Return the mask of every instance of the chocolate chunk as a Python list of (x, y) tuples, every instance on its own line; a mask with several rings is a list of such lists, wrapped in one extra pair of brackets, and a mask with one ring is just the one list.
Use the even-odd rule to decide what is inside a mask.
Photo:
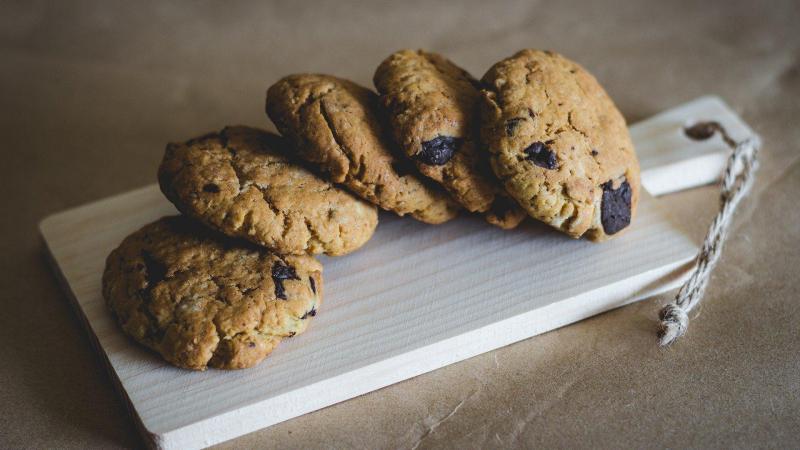
[(316, 290), (315, 282), (313, 278), (313, 277), (310, 276), (308, 277), (310, 285), (311, 288), (313, 293), (316, 294), (317, 291)]
[(162, 263), (154, 258), (150, 253), (145, 251), (141, 255), (144, 262), (144, 267), (146, 270), (146, 276), (147, 284), (145, 291), (149, 293), (158, 283), (165, 279), (167, 272), (167, 267)]
[(591, 151), (591, 155), (593, 156), (597, 156), (599, 153), (596, 149), (592, 149)]
[(294, 268), (290, 266), (286, 265), (280, 261), (278, 261), (273, 265), (272, 272), (272, 277), (276, 279), (284, 280), (289, 279), (299, 279)]
[(684, 129), (684, 133), (690, 138), (694, 140), (705, 140), (711, 138), (714, 134), (720, 127), (719, 123), (711, 121), (712, 122), (699, 122), (692, 126)]
[(447, 136), (439, 136), (431, 140), (422, 143), (422, 150), (413, 157), (423, 163), (429, 165), (442, 165), (448, 162), (452, 157), (457, 149), (461, 144), (463, 139)]
[(252, 342), (248, 342), (248, 344), (247, 344), (249, 348), (254, 348), (256, 347), (256, 343)]
[(510, 137), (513, 136), (520, 123), (526, 119), (517, 117), (518, 118), (514, 118), (508, 119), (505, 123), (505, 130), (506, 136)]
[(290, 338), (295, 336), (296, 334), (296, 332), (294, 331), (290, 331), (288, 335), (286, 336)]
[(286, 300), (288, 299), (286, 295), (282, 280), (274, 280), (275, 282), (275, 292), (276, 298)]
[(314, 317), (316, 314), (316, 310), (317, 309), (313, 308), (312, 309), (306, 312), (300, 319), (303, 320), (307, 319), (307, 317)]
[(218, 185), (213, 183), (208, 183), (203, 186), (203, 191), (211, 193), (219, 193), (220, 189)]
[(533, 162), (537, 166), (552, 170), (557, 168), (557, 159), (554, 152), (542, 142), (535, 142), (524, 150), (527, 159)]
[(272, 266), (272, 276), (275, 286), (275, 294), (277, 298), (283, 299), (287, 299), (284, 286), (283, 285), (283, 281), (288, 279), (299, 280), (295, 270), (293, 267), (286, 265), (279, 261)]
[(630, 224), (631, 216), (631, 207), (632, 191), (629, 183), (625, 180), (617, 189), (613, 189), (612, 181), (608, 181), (602, 185), (603, 191), (601, 209), (601, 223), (606, 234), (612, 235), (626, 227)]

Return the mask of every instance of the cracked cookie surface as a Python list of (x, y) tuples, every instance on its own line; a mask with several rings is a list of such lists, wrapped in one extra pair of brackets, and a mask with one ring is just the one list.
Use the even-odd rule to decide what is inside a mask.
[(322, 296), (322, 266), (315, 258), (305, 255), (283, 257), (255, 245), (223, 236), (183, 216), (173, 216), (160, 219), (131, 234), (108, 256), (103, 277), (103, 293), (106, 303), (125, 333), (138, 342), (156, 351), (169, 363), (186, 369), (203, 370), (208, 366), (223, 369), (237, 369), (251, 367), (265, 358), (282, 339), (303, 332), (319, 307)]
[(379, 219), (374, 206), (323, 180), (286, 158), (285, 142), (279, 136), (254, 128), (235, 126), (179, 144), (169, 144), (159, 170), (159, 182), (163, 193), (182, 212), (227, 235), (246, 239), (284, 254), (314, 254), (343, 255), (361, 247), (372, 235)]
[(315, 165), (335, 183), (341, 183), (356, 194), (386, 210), (392, 211), (402, 216), (408, 214), (421, 221), (436, 224), (452, 219), (457, 215), (459, 207), (442, 189), (422, 179), (405, 159), (394, 154), (389, 140), (383, 130), (377, 95), (371, 91), (349, 81), (326, 75), (301, 74), (285, 77), (269, 88), (266, 103), (266, 112), (281, 133), (291, 141), (299, 156)]
[(514, 228), (525, 216), (524, 211), (503, 199), (493, 206), (494, 201), (505, 194), (488, 166), (487, 155), (480, 149), (478, 104), (480, 97), (478, 82), (467, 72), (439, 54), (417, 50), (401, 50), (387, 57), (376, 70), (373, 80), (389, 119), (389, 123), (396, 141), (407, 156), (414, 162), (421, 173), (438, 182), (463, 206), (471, 212), (486, 213), (487, 221), (503, 228)]
[(530, 215), (574, 237), (585, 236), (594, 241), (602, 241), (626, 228), (634, 217), (639, 195), (640, 185), (638, 161), (623, 117), (596, 79), (579, 65), (553, 52), (533, 50), (523, 50), (493, 66), (483, 77), (482, 128), (481, 136), (491, 155), (492, 168), (507, 190)]

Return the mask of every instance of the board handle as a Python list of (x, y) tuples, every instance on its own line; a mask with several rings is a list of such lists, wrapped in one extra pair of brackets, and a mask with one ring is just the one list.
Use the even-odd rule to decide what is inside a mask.
[(704, 96), (656, 115), (632, 125), (630, 131), (640, 164), (642, 184), (651, 195), (657, 196), (708, 184), (717, 181), (721, 175), (731, 150), (718, 132), (705, 139), (694, 139), (689, 137), (684, 130), (700, 122), (716, 122), (724, 128), (730, 138), (738, 142), (755, 135), (750, 128), (721, 98), (714, 96)]

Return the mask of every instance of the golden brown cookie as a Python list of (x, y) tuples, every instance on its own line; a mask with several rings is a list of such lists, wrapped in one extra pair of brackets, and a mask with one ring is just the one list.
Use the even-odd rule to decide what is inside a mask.
[(314, 254), (343, 255), (361, 247), (372, 235), (378, 223), (377, 211), (374, 206), (336, 187), (286, 158), (286, 143), (278, 136), (252, 127), (231, 127), (179, 144), (168, 145), (159, 170), (159, 183), (164, 194), (180, 211), (227, 235), (246, 239), (284, 254)]
[(595, 78), (579, 65), (555, 53), (535, 50), (523, 50), (493, 66), (483, 77), (482, 137), (491, 154), (492, 167), (506, 189), (530, 215), (574, 237), (587, 236), (590, 240), (600, 241), (618, 233), (629, 225), (637, 207), (640, 185), (638, 161), (623, 117)]
[(386, 210), (393, 211), (401, 216), (407, 214), (426, 223), (438, 224), (454, 218), (458, 212), (459, 206), (440, 188), (421, 179), (407, 162), (393, 153), (391, 143), (382, 129), (380, 111), (376, 95), (371, 91), (349, 81), (326, 75), (301, 74), (285, 77), (269, 88), (266, 103), (266, 111), (280, 132), (292, 142), (299, 156), (315, 165), (335, 183), (342, 183), (353, 192)]
[(223, 369), (235, 369), (251, 367), (265, 358), (283, 338), (291, 337), (305, 330), (310, 318), (315, 315), (322, 298), (322, 266), (311, 256), (281, 256), (243, 241), (234, 240), (207, 229), (181, 215), (159, 219), (127, 237), (107, 258), (103, 279), (103, 296), (124, 332), (135, 340), (161, 354), (164, 359), (175, 366), (202, 371), (208, 366)]
[(375, 73), (373, 80), (386, 110), (395, 140), (399, 143), (405, 154), (413, 160), (420, 172), (442, 184), (467, 210), (474, 212), (485, 212), (489, 209), (494, 198), (494, 186), (479, 168), (480, 159), (477, 138), (478, 108), (479, 92), (476, 88), (477, 82), (468, 73), (440, 55), (422, 51), (402, 50), (391, 55), (380, 64)]
[[(389, 123), (396, 141), (407, 156), (413, 160), (421, 173), (440, 183), (467, 210), (486, 214), (487, 221), (502, 228), (514, 228), (527, 215), (507, 197), (488, 166), (488, 156), (480, 149), (479, 134), (479, 99), (478, 81), (464, 70), (439, 54), (421, 51), (402, 50), (392, 54), (381, 63), (375, 72), (373, 80), (389, 119)], [(504, 197), (495, 205), (495, 199)]]

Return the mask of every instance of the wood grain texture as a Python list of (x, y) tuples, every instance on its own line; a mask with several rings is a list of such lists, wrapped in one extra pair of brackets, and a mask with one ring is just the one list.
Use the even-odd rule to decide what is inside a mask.
[[(573, 240), (540, 224), (529, 223), (513, 231), (502, 231), (473, 216), (435, 227), (384, 213), (374, 238), (357, 253), (338, 258), (322, 258), (326, 292), (320, 312), (306, 333), (282, 343), (272, 355), (254, 369), (230, 372), (211, 370), (199, 374), (174, 368), (126, 338), (111, 318), (102, 299), (100, 280), (106, 255), (128, 234), (159, 217), (177, 212), (153, 185), (46, 218), (39, 227), (70, 297), (133, 412), (146, 438), (157, 448), (194, 448), (207, 446), (256, 430), (585, 318), (677, 286), (698, 247), (681, 231), (680, 224), (658, 209), (658, 201), (644, 193), (636, 221), (624, 235), (602, 244)], [(675, 135), (674, 125), (664, 129), (662, 121), (683, 122), (697, 110), (676, 108), (682, 113), (662, 116), (639, 133), (632, 129), (637, 148), (650, 145), (640, 139), (663, 141), (665, 134)], [(694, 184), (714, 179), (713, 165), (701, 158)], [(660, 166), (654, 156), (644, 156), (642, 164), (656, 174), (658, 167), (675, 170), (671, 163)], [(688, 140), (681, 145), (682, 156), (667, 161), (696, 156), (690, 151), (699, 145)], [(671, 184), (674, 189), (687, 187), (684, 180)]]
[[(643, 200), (636, 225), (622, 237), (600, 246), (570, 239), (535, 223), (510, 232), (499, 231), (477, 218), (466, 218), (438, 227), (384, 215), (375, 237), (359, 252), (342, 258), (323, 258), (326, 295), (320, 312), (307, 333), (282, 343), (272, 355), (255, 369), (233, 372), (211, 370), (199, 374), (173, 368), (125, 338), (109, 315), (101, 296), (100, 279), (105, 257), (126, 235), (158, 217), (175, 212), (155, 185), (48, 218), (41, 227), (49, 248), (87, 325), (91, 328), (143, 426), (159, 447), (176, 448), (206, 446), (346, 399), (613, 308), (653, 292), (653, 285), (691, 259), (696, 247), (658, 211), (652, 198)], [(655, 286), (657, 290), (669, 288), (674, 282)]]

